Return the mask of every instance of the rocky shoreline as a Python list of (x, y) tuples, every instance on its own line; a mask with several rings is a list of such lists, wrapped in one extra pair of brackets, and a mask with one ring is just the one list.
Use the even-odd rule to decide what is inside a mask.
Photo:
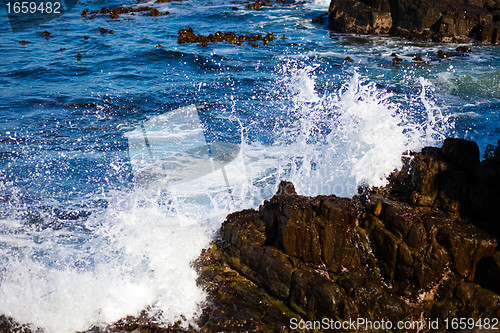
[[(357, 320), (423, 322), (438, 321), (440, 330), (444, 331), (445, 319), (462, 318), (490, 320), (490, 327), (500, 316), (500, 219), (500, 145), (489, 152), (490, 156), (480, 162), (479, 149), (475, 142), (448, 138), (441, 148), (427, 147), (420, 152), (403, 155), (404, 167), (390, 176), (388, 185), (382, 188), (361, 189), (360, 194), (350, 199), (333, 195), (312, 197), (299, 196), (290, 182), (282, 182), (276, 195), (256, 210), (250, 209), (230, 214), (220, 228), (220, 236), (193, 264), (199, 275), (198, 284), (209, 294), (196, 326), (184, 327), (181, 322), (167, 327), (159, 327), (145, 313), (139, 318), (128, 317), (104, 330), (94, 328), (88, 332), (282, 332), (293, 331), (291, 324), (302, 322), (302, 329), (309, 322), (326, 318), (339, 321)], [(31, 331), (28, 327), (17, 327), (5, 317), (0, 317), (0, 332)], [(426, 327), (422, 329), (387, 329), (381, 331), (437, 331)]]
[(329, 7), (329, 25), (332, 30), (346, 33), (369, 34), (386, 34), (418, 40), (441, 42), (467, 42), (472, 41), (495, 44), (500, 43), (500, 0), (445, 0), (441, 1), (423, 0), (332, 0)]
[(397, 321), (405, 320), (438, 319), (443, 329), (445, 319), (461, 317), (479, 319), (500, 318), (500, 254), (498, 242), (500, 233), (500, 148), (496, 148), (494, 155), (480, 162), (477, 143), (460, 139), (447, 139), (441, 148), (428, 147), (406, 158), (403, 169), (391, 175), (389, 186), (370, 190), (351, 199), (332, 196), (305, 197), (297, 195), (291, 183), (282, 182), (277, 194), (257, 210), (246, 210), (229, 215), (220, 230), (220, 238), (213, 247), (204, 252), (196, 264), (200, 273), (199, 284), (209, 291), (210, 297), (199, 325), (203, 333), (217, 330), (238, 331), (287, 331), (291, 320), (319, 320), (326, 318), (345, 320), (360, 318)]

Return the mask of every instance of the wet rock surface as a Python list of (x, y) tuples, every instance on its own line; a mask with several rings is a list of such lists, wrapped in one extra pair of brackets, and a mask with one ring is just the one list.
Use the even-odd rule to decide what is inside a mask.
[[(458, 139), (447, 139), (441, 148), (429, 147), (406, 158), (402, 170), (393, 174), (389, 185), (383, 188), (376, 188), (366, 195), (350, 199), (333, 196), (304, 197), (296, 194), (291, 183), (282, 182), (277, 194), (257, 210), (247, 210), (229, 215), (220, 230), (221, 240), (201, 257), (227, 266), (245, 280), (257, 286), (275, 300), (281, 302), (288, 314), (282, 319), (291, 318), (291, 313), (304, 319), (319, 320), (326, 317), (344, 320), (359, 318), (398, 320), (417, 320), (422, 317), (443, 319), (455, 317), (496, 318), (500, 317), (500, 300), (498, 285), (500, 280), (499, 211), (500, 178), (499, 155), (479, 162), (479, 150), (474, 142)], [(202, 286), (210, 280), (210, 293), (222, 291), (212, 281), (225, 279), (215, 273), (217, 277), (199, 281)], [(235, 316), (246, 307), (237, 301)], [(480, 201), (474, 198), (481, 193)]]
[(496, 0), (487, 1), (459, 0), (432, 1), (428, 0), (397, 0), (393, 1), (383, 0), (332, 0), (329, 9), (329, 24), (333, 30), (343, 32), (369, 34), (389, 34), (414, 39), (430, 40), (444, 42), (458, 42), (472, 40), (494, 44), (500, 42), (500, 2)]

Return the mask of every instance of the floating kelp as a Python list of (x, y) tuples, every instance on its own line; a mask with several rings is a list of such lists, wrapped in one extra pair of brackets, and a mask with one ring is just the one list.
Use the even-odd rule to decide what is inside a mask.
[[(274, 2), (271, 0), (255, 0), (254, 2), (244, 1), (234, 1), (231, 3), (236, 4), (245, 4), (245, 8), (247, 9), (254, 10), (262, 10), (263, 7), (272, 7), (275, 5), (285, 5), (289, 7), (296, 4), (294, 0), (275, 0)], [(233, 6), (232, 10), (237, 10), (238, 8)]]
[(122, 14), (132, 14), (140, 12), (145, 13), (149, 16), (157, 16), (168, 15), (171, 13), (167, 11), (164, 13), (160, 12), (157, 8), (148, 6), (138, 7), (128, 7), (118, 6), (111, 9), (107, 7), (102, 7), (100, 10), (90, 11), (86, 9), (81, 12), (81, 16), (90, 19), (94, 19), (98, 15), (108, 15), (112, 19), (117, 19)]
[(198, 43), (202, 46), (208, 46), (209, 43), (228, 42), (228, 43), (242, 46), (245, 41), (249, 42), (251, 46), (256, 46), (258, 45), (252, 42), (262, 41), (264, 45), (268, 45), (269, 42), (275, 40), (275, 37), (273, 33), (269, 33), (263, 37), (261, 34), (237, 35), (233, 32), (227, 32), (223, 33), (219, 31), (213, 34), (210, 34), (207, 36), (200, 34), (194, 34), (194, 30), (190, 27), (184, 29), (180, 29), (178, 33), (178, 37), (177, 44), (194, 43)]

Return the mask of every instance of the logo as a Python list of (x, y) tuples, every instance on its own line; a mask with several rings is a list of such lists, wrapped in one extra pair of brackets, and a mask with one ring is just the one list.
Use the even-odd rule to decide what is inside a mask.
[(61, 16), (71, 10), (77, 4), (77, 0), (36, 0), (22, 1), (2, 0), (4, 4), (8, 17), (11, 28), (13, 32), (19, 32), (42, 24), (55, 19)]

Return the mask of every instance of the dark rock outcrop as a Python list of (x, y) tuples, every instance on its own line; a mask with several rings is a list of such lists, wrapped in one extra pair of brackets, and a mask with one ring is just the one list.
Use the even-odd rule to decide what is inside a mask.
[(368, 34), (388, 34), (415, 39), (419, 39), (449, 42), (456, 41), (461, 42), (472, 40), (494, 44), (500, 42), (500, 0), (444, 0), (440, 1), (424, 0), (332, 0), (329, 9), (329, 18), (330, 26), (334, 31)]
[[(500, 298), (498, 284), (500, 280), (499, 221), (500, 168), (498, 155), (479, 162), (479, 149), (474, 142), (458, 139), (447, 139), (441, 148), (426, 148), (406, 159), (402, 170), (391, 175), (389, 186), (374, 189), (366, 196), (360, 196), (350, 199), (333, 196), (304, 197), (296, 194), (291, 183), (282, 182), (277, 194), (257, 210), (247, 210), (229, 215), (221, 228), (221, 241), (201, 257), (226, 265), (244, 281), (250, 281), (285, 306), (282, 319), (291, 318), (293, 314), (307, 320), (367, 318), (374, 320), (417, 320), (422, 317), (443, 319), (453, 317), (500, 318)], [(237, 316), (247, 303), (242, 295), (243, 307), (236, 299), (237, 309), (231, 316)], [(212, 292), (218, 289), (217, 284), (211, 283)], [(203, 275), (199, 285), (207, 285)]]

